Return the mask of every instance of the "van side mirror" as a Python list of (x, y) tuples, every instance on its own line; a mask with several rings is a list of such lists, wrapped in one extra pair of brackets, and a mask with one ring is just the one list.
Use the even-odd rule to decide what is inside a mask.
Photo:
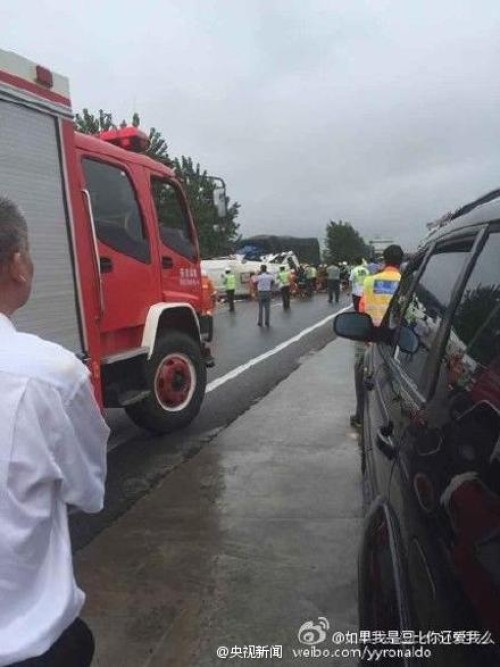
[(419, 341), (418, 337), (412, 329), (404, 325), (402, 325), (400, 330), (397, 343), (399, 347), (402, 352), (410, 354), (414, 354), (418, 349), (419, 345)]
[(333, 322), (333, 327), (334, 331), (338, 336), (357, 341), (369, 342), (375, 340), (376, 329), (373, 324), (371, 317), (365, 313), (347, 312), (336, 316)]

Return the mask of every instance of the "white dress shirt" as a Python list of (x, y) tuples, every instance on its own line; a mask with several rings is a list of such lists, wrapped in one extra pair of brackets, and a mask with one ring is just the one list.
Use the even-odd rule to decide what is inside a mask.
[(102, 508), (106, 470), (106, 444), (109, 433), (92, 393), (88, 370), (72, 353), (59, 346), (29, 334), (17, 332), (9, 319), (0, 313), (0, 667), (45, 653), (79, 614), (85, 599), (74, 578), (66, 505), (73, 505), (87, 512), (97, 512)]

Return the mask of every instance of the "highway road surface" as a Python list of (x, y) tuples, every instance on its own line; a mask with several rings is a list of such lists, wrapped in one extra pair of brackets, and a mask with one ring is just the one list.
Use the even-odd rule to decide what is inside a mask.
[[(292, 301), (291, 311), (283, 311), (279, 298), (272, 302), (270, 329), (257, 327), (257, 303), (245, 301), (236, 302), (236, 313), (229, 313), (225, 305), (220, 306), (215, 317), (215, 339), (212, 347), (216, 360), (216, 366), (208, 372), (207, 393), (200, 414), (190, 426), (178, 432), (162, 436), (154, 436), (136, 427), (121, 410), (109, 410), (106, 416), (112, 430), (109, 446), (107, 492), (105, 508), (98, 516), (76, 514), (71, 517), (71, 529), (74, 548), (78, 549), (87, 543), (103, 529), (111, 524), (166, 475), (198, 452), (220, 432), (295, 370), (304, 358), (320, 349), (333, 339), (332, 322), (335, 313), (350, 307), (350, 299), (344, 295), (339, 304), (328, 304), (326, 294), (320, 293), (312, 298)], [(301, 399), (301, 392), (315, 389), (297, 387), (297, 404)]]

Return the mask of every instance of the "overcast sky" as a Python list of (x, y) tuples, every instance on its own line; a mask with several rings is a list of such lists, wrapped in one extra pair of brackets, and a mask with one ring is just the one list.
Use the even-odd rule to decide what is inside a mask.
[(343, 0), (142, 0), (88, 0), (77, 3), (59, 0), (18, 0), (0, 5), (1, 45), (70, 77), (74, 109), (110, 110), (118, 121), (138, 110), (144, 127), (156, 126), (168, 141), (170, 156), (189, 155), (210, 173), (225, 178), (230, 198), (241, 203), (240, 221), (242, 234), (269, 233), (323, 237), (328, 220), (348, 219), (368, 240), (376, 236), (392, 238), (411, 248), (425, 232), (425, 222), (500, 185), (500, 2), (496, 0)]

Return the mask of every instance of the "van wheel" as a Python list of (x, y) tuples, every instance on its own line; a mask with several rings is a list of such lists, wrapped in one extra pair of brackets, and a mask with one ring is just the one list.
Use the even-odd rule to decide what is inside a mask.
[(178, 332), (164, 334), (156, 343), (154, 351), (145, 368), (148, 389), (150, 393), (146, 398), (125, 408), (128, 415), (137, 425), (155, 433), (167, 433), (186, 426), (192, 421), (199, 412), (205, 392), (207, 375), (206, 368), (199, 345), (188, 335)]

